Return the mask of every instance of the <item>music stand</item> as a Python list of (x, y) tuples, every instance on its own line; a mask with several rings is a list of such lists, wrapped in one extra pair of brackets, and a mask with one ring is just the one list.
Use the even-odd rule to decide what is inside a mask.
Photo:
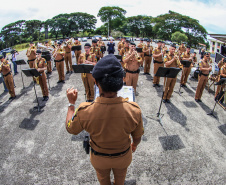
[(22, 90), (23, 89), (25, 88), (23, 78), (21, 67), (21, 65), (22, 65), (26, 64), (25, 60), (19, 60), (15, 61), (17, 65), (20, 65), (21, 75), (23, 86)]
[(138, 53), (142, 53), (143, 52), (143, 48), (141, 48), (137, 47), (136, 50)]
[[(183, 66), (182, 73), (182, 78), (184, 73), (184, 68), (189, 68), (192, 62), (187, 60), (182, 60), (180, 61)], [(184, 93), (180, 91), (181, 89), (181, 84), (178, 92), (177, 91), (173, 91), (179, 94), (181, 96), (182, 93)]]
[[(158, 77), (172, 78), (176, 78), (178, 73), (179, 73), (180, 69), (178, 68), (170, 67), (172, 68), (160, 67), (159, 66), (157, 73), (154, 75)], [(164, 84), (163, 88), (163, 92), (160, 104), (158, 114), (157, 112), (157, 116), (159, 119), (160, 124), (163, 126), (162, 123), (160, 114), (161, 116), (161, 113), (160, 113), (163, 100), (164, 93), (165, 91), (165, 87), (167, 79), (166, 78)]]
[[(223, 93), (222, 95), (219, 99), (218, 101), (216, 98), (215, 103), (213, 109), (210, 113), (207, 113), (207, 115), (211, 115), (210, 116), (212, 115), (214, 118), (218, 119), (217, 118), (214, 114), (214, 110), (216, 106), (217, 102), (218, 103), (221, 105), (219, 102), (220, 102), (224, 95)], [(221, 87), (226, 83), (226, 78), (221, 78), (220, 81), (215, 84), (216, 85), (221, 85)], [(223, 90), (223, 88), (221, 88), (221, 91), (219, 93), (220, 95)], [(224, 109), (226, 108), (224, 107), (223, 107)]]
[[(90, 64), (81, 64), (77, 65), (72, 65), (72, 67), (74, 71), (74, 73), (92, 73), (92, 71), (94, 67), (94, 65)], [(85, 101), (86, 99), (86, 90), (84, 96), (85, 94)]]
[(81, 45), (76, 45), (78, 46), (72, 46), (71, 50), (73, 51), (77, 51), (81, 50)]
[[(26, 69), (22, 70), (24, 74), (28, 77), (37, 77), (42, 75), (37, 71), (38, 70), (33, 68), (31, 69)], [(33, 108), (38, 109), (38, 112), (40, 112), (40, 107), (36, 91), (35, 87), (35, 83), (33, 80), (33, 84), (35, 93), (38, 106), (37, 106)]]

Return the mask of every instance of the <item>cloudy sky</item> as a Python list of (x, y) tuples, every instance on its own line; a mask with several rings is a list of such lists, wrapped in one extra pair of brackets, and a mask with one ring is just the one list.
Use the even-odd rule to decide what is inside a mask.
[[(108, 0), (61, 0), (39, 0), (35, 1), (31, 0), (5, 0), (1, 2), (0, 11), (0, 30), (6, 25), (10, 23), (14, 22), (18, 20), (29, 20), (36, 19), (44, 21), (57, 15), (61, 13), (84, 12), (88, 13), (92, 15), (97, 16), (99, 9), (104, 6), (119, 6), (127, 11), (126, 17), (138, 15), (146, 15), (155, 17), (156, 16), (167, 13), (170, 10), (177, 12), (181, 14), (189, 16), (198, 20), (200, 24), (204, 26), (208, 33), (226, 34), (226, 4), (225, 0), (153, 0)], [(96, 27), (103, 25), (99, 18), (97, 22)]]

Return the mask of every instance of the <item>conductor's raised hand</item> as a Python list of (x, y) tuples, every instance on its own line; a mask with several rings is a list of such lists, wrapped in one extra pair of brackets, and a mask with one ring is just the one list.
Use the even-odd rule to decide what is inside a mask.
[(75, 103), (77, 99), (78, 93), (77, 89), (72, 88), (68, 88), (66, 94), (67, 92), (67, 97), (69, 101), (69, 103), (74, 104), (75, 104)]

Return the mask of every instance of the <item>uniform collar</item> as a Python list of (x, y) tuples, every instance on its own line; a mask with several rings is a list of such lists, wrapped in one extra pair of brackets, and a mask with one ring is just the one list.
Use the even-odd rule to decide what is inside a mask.
[(97, 97), (94, 102), (96, 103), (107, 104), (117, 104), (122, 103), (127, 101), (127, 100), (121, 97), (112, 98), (98, 97)]

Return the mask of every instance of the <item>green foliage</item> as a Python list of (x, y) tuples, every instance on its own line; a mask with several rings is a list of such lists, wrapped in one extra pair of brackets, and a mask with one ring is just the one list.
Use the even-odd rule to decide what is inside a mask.
[(109, 33), (111, 36), (111, 31), (113, 28), (119, 26), (117, 25), (122, 25), (122, 21), (121, 20), (125, 19), (126, 10), (124, 10), (124, 9), (117, 6), (111, 6), (113, 7), (107, 6), (106, 7), (102, 7), (99, 11), (97, 17), (100, 17), (101, 21), (105, 23), (109, 23)]
[(107, 25), (102, 25), (102, 26), (98, 28), (95, 30), (95, 34), (100, 35), (107, 35), (108, 34), (108, 30), (106, 26)]
[(180, 43), (183, 42), (187, 42), (188, 38), (186, 35), (187, 34), (182, 33), (178, 31), (176, 31), (176, 32), (172, 34), (172, 39), (170, 39), (174, 42)]
[(124, 34), (122, 32), (118, 31), (112, 31), (112, 32), (111, 36), (115, 38), (118, 37), (123, 37)]

